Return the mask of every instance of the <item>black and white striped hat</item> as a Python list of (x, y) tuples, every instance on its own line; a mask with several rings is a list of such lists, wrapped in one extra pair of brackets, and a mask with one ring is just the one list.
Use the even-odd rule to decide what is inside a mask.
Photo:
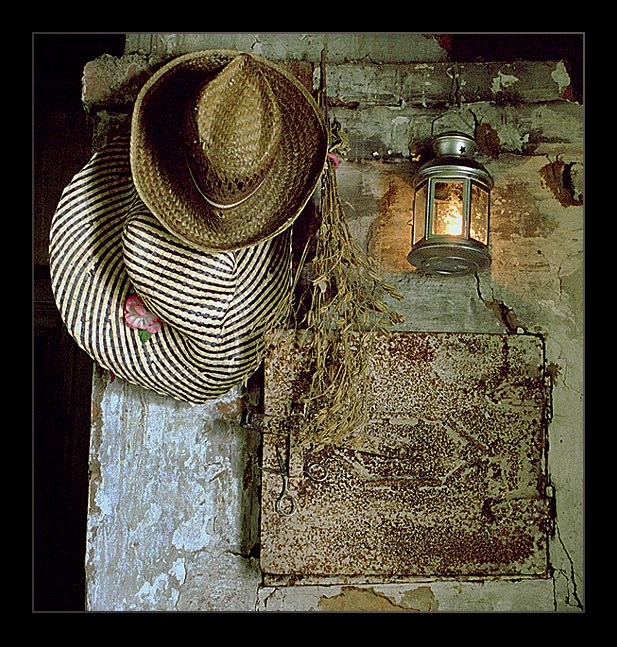
[(238, 250), (212, 253), (196, 250), (169, 233), (146, 207), (137, 194), (131, 174), (128, 136), (110, 142), (88, 162), (65, 188), (52, 221), (50, 233), (50, 271), (55, 300), (67, 329), (79, 345), (100, 365), (125, 380), (182, 401), (197, 403), (215, 398), (246, 379), (258, 366), (264, 353), (264, 333), (287, 315), (291, 290), (291, 233), (289, 228), (278, 236)]

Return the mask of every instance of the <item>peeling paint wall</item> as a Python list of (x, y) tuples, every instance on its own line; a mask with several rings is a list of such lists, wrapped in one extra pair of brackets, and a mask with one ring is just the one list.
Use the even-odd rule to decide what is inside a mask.
[(305, 611), (432, 612), (547, 612), (554, 611), (552, 583), (543, 579), (529, 582), (500, 582), (496, 581), (478, 582), (432, 582), (423, 584), (354, 586), (339, 585), (328, 587), (305, 586), (301, 587), (262, 587), (259, 592), (258, 611), (286, 611), (294, 606)]
[(257, 562), (249, 556), (257, 542), (258, 498), (257, 453), (260, 436), (239, 426), (243, 405), (239, 388), (208, 405), (192, 406), (150, 393), (100, 371), (95, 375), (90, 462), (91, 476), (87, 547), (88, 609), (93, 610), (238, 610), (253, 610), (260, 577)]
[[(583, 538), (583, 107), (570, 100), (569, 79), (564, 61), (451, 64), (438, 39), (414, 34), (329, 34), (328, 89), (333, 106), (330, 115), (339, 120), (349, 141), (349, 151), (337, 170), (340, 192), (352, 233), (378, 260), (382, 273), (405, 298), (391, 305), (406, 318), (399, 330), (432, 332), (531, 333), (542, 336), (553, 381), (552, 421), (549, 427), (548, 470), (556, 501), (556, 529), (549, 546), (552, 578), (540, 581), (420, 582), (406, 585), (264, 587), (258, 563), (259, 469), (259, 434), (241, 426), (242, 413), (257, 391), (235, 391), (216, 402), (192, 408), (130, 386), (97, 371), (94, 379), (87, 568), (89, 610), (189, 610), (578, 611), (584, 601)], [(411, 176), (420, 165), (433, 129), (461, 128), (461, 121), (477, 131), (479, 159), (493, 176), (491, 235), (492, 266), (476, 276), (433, 277), (422, 274), (405, 261), (410, 245)], [(187, 51), (211, 47), (234, 47), (284, 61), (294, 61), (307, 79), (319, 79), (315, 68), (326, 34), (137, 34), (128, 36), (125, 57), (96, 59), (85, 70), (83, 100), (95, 123), (94, 146), (127, 127), (131, 104), (140, 85), (165, 60)]]

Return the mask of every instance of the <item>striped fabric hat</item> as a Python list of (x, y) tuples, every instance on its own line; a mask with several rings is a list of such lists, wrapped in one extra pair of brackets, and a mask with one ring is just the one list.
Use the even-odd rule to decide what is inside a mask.
[(201, 403), (221, 395), (248, 377), (259, 366), (264, 350), (264, 332), (287, 313), (291, 284), (291, 230), (241, 250), (212, 253), (195, 250), (169, 233), (144, 205), (136, 192), (131, 174), (128, 137), (115, 139), (94, 156), (65, 188), (53, 218), (50, 233), (50, 270), (54, 297), (66, 327), (76, 341), (97, 363), (127, 381), (186, 402)]
[(135, 102), (131, 130), (131, 167), (136, 188), (143, 202), (171, 233), (193, 247), (208, 251), (225, 251), (242, 248), (276, 236), (292, 224), (314, 191), (325, 165), (328, 147), (327, 128), (321, 109), (301, 82), (279, 65), (258, 56), (230, 50), (205, 50), (177, 57), (158, 70), (143, 86)]

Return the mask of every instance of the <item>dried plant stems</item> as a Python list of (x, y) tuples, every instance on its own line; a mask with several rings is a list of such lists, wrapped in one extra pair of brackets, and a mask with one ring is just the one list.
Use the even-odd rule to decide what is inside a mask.
[[(362, 249), (351, 235), (339, 195), (334, 161), (329, 156), (321, 181), (321, 220), (317, 235), (315, 255), (312, 264), (312, 299), (305, 320), (310, 347), (308, 362), (312, 373), (309, 389), (304, 401), (304, 423), (300, 426), (297, 440), (302, 446), (309, 443), (315, 447), (337, 443), (365, 425), (367, 420), (367, 369), (374, 332), (404, 321), (401, 316), (390, 309), (383, 299), (386, 294), (397, 299), (401, 298), (396, 289), (381, 278), (375, 260)], [(322, 82), (320, 92), (320, 102), (324, 109), (329, 131), (331, 153), (340, 153), (341, 141), (338, 122), (328, 120), (325, 102), (325, 73), (322, 55)]]

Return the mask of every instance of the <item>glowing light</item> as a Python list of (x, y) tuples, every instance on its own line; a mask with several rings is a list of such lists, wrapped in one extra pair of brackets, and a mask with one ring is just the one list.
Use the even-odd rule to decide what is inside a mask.
[(434, 233), (437, 235), (444, 235), (461, 236), (463, 231), (462, 199), (453, 192), (448, 194), (447, 198), (435, 202), (435, 222)]
[(443, 216), (443, 233), (449, 235), (460, 236), (462, 232), (462, 227), (463, 219), (462, 214), (455, 211), (448, 213)]

